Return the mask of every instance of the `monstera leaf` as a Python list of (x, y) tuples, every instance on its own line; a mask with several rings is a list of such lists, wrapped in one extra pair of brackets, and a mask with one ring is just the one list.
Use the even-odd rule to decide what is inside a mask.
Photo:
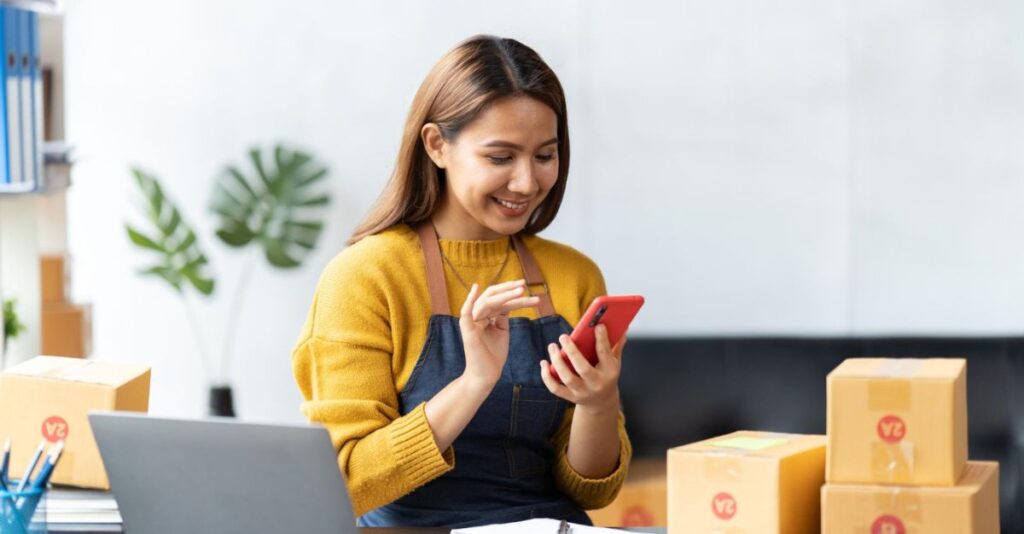
[(190, 284), (202, 294), (209, 295), (214, 291), (215, 280), (204, 273), (208, 260), (199, 247), (193, 228), (186, 222), (172, 200), (167, 197), (157, 179), (134, 167), (131, 172), (139, 189), (145, 198), (145, 211), (153, 233), (147, 234), (127, 224), (125, 226), (130, 240), (139, 247), (158, 254), (158, 263), (140, 272), (146, 275), (156, 276), (164, 280), (181, 294), (186, 283)]
[(210, 209), (219, 216), (219, 226), (216, 235), (226, 244), (233, 247), (244, 247), (254, 242), (259, 244), (271, 265), (281, 268), (297, 268), (315, 246), (323, 227), (323, 221), (317, 216), (329, 202), (328, 193), (316, 191), (317, 182), (327, 175), (327, 170), (313, 161), (310, 155), (278, 145), (274, 148), (272, 160), (268, 167), (259, 149), (250, 150), (249, 157), (254, 177), (248, 177), (236, 167), (230, 166), (217, 180)]

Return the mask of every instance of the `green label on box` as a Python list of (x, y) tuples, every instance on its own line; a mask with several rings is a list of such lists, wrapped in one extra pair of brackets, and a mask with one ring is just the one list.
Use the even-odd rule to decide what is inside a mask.
[(714, 442), (711, 444), (717, 447), (740, 449), (758, 451), (782, 445), (790, 440), (783, 438), (763, 438), (737, 437), (729, 439)]

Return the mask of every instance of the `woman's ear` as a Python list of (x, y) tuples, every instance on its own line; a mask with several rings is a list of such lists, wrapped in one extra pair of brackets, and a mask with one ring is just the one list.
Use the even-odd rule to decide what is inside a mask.
[(440, 128), (434, 123), (426, 123), (421, 130), (421, 138), (426, 151), (428, 155), (438, 168), (444, 169), (446, 166), (445, 158), (446, 154), (447, 143), (441, 134)]

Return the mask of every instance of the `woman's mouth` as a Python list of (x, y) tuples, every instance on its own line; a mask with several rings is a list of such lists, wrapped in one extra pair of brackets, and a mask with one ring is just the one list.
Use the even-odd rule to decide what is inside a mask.
[(529, 201), (515, 202), (495, 197), (491, 197), (503, 215), (510, 217), (517, 217), (523, 215), (526, 211), (529, 205)]

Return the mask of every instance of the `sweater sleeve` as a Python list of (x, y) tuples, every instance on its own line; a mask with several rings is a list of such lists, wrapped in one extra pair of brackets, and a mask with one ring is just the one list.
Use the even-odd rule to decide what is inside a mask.
[(360, 515), (397, 499), (454, 467), (454, 453), (450, 448), (443, 453), (437, 448), (422, 405), (403, 416), (399, 412), (398, 394), (392, 369), (392, 343), (387, 296), (371, 270), (356, 267), (340, 256), (325, 271), (317, 290), (312, 307), (292, 356), (293, 372), (305, 400), (301, 409), (308, 419), (326, 428), (338, 453), (339, 466), (345, 477), (356, 513)]
[(577, 472), (568, 461), (568, 445), (574, 409), (569, 409), (559, 430), (553, 438), (556, 453), (554, 471), (556, 486), (582, 507), (589, 510), (601, 508), (611, 503), (619, 492), (627, 475), (632, 453), (631, 443), (625, 430), (624, 417), (620, 411), (618, 422), (618, 433), (620, 444), (619, 462), (615, 470), (603, 478), (587, 478)]
[[(568, 448), (574, 407), (567, 412), (560, 428), (553, 438), (556, 453), (554, 471), (556, 485), (568, 496), (585, 509), (597, 509), (609, 505), (618, 494), (626, 477), (632, 454), (632, 447), (625, 428), (624, 416), (620, 410), (617, 427), (620, 446), (618, 465), (615, 470), (605, 477), (597, 479), (586, 478), (577, 472), (568, 461)], [(577, 290), (580, 296), (578, 317), (581, 317), (594, 299), (607, 294), (604, 278), (599, 268), (588, 258), (582, 256), (580, 275), (576, 277), (578, 285)]]

